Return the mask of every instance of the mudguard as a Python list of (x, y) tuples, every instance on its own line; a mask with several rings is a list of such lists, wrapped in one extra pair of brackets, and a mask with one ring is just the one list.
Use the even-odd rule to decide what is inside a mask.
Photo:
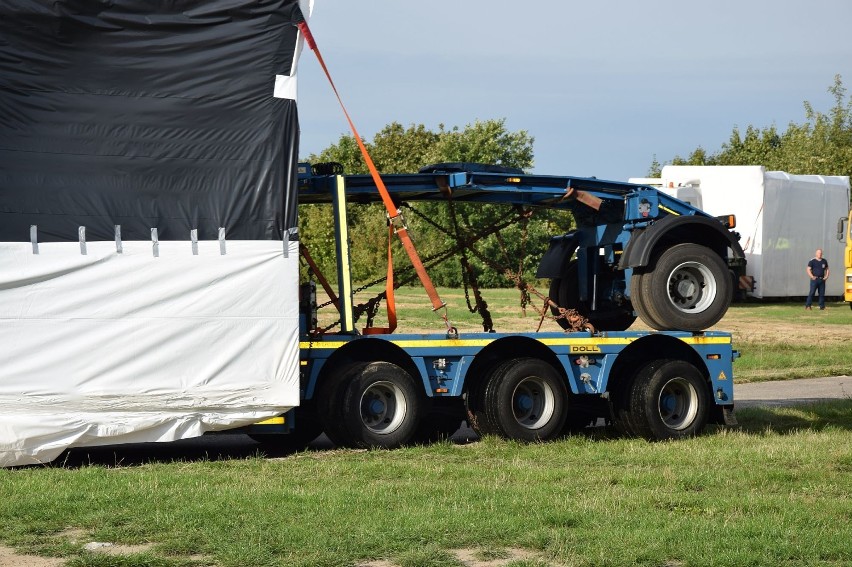
[(553, 279), (562, 277), (571, 258), (579, 246), (580, 238), (577, 230), (563, 235), (552, 237), (548, 249), (543, 256), (535, 276), (542, 279), (548, 278)]
[(618, 268), (623, 269), (647, 266), (654, 250), (660, 242), (665, 240), (672, 245), (686, 242), (690, 242), (707, 246), (724, 258), (727, 258), (727, 249), (731, 248), (734, 258), (743, 259), (744, 253), (739, 242), (739, 233), (727, 230), (717, 218), (688, 215), (681, 216), (668, 216), (653, 223), (645, 228), (634, 231), (619, 261)]

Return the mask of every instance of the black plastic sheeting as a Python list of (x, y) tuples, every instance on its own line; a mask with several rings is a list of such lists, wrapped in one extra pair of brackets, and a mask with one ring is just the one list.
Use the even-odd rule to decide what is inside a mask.
[(77, 241), (79, 226), (85, 226), (87, 240), (114, 240), (114, 225), (120, 225), (123, 240), (149, 240), (155, 227), (161, 240), (189, 240), (191, 229), (198, 229), (198, 239), (217, 239), (219, 227), (225, 227), (227, 239), (254, 240), (280, 239), (296, 223), (296, 171), (299, 132), (296, 101), (272, 97), (276, 75), (290, 75), (299, 31), (294, 24), (303, 19), (296, 0), (38, 0), (0, 0), (0, 242), (29, 241), (31, 225), (37, 225), (39, 242)]

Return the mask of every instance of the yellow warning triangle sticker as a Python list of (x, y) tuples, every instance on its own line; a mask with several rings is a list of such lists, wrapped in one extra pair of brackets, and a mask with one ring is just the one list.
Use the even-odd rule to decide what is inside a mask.
[(721, 371), (718, 376), (718, 380), (722, 381), (727, 380), (727, 376), (725, 375), (724, 371)]

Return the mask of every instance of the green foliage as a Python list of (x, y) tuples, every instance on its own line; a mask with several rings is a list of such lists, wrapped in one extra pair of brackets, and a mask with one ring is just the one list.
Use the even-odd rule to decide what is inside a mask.
[[(462, 128), (439, 126), (435, 132), (420, 124), (406, 127), (392, 122), (375, 135), (372, 141), (363, 140), (378, 170), (384, 174), (417, 172), (424, 165), (443, 162), (475, 162), (527, 169), (533, 166), (533, 138), (525, 131), (509, 132), (504, 119), (477, 121)], [(525, 227), (514, 225), (477, 243), (478, 254), (467, 253), (475, 278), (479, 284), (489, 287), (505, 287), (513, 285), (512, 281), (481, 259), (488, 258), (515, 272), (522, 271), (525, 279), (531, 279), (551, 236), (569, 230), (573, 222), (569, 213), (538, 210)], [(419, 202), (403, 212), (421, 258), (433, 257), (458, 245), (457, 237), (472, 238), (491, 227), (498, 220), (514, 214), (509, 206), (472, 204), (455, 205), (457, 223), (453, 223), (452, 209), (446, 202)], [(357, 284), (371, 282), (385, 276), (387, 260), (387, 222), (383, 205), (349, 205), (352, 278)], [(302, 239), (327, 277), (334, 279), (335, 272), (331, 209), (327, 206), (310, 205), (300, 207), (300, 231)], [(358, 146), (353, 136), (343, 135), (337, 143), (305, 160), (314, 163), (333, 161), (343, 164), (346, 174), (368, 173)], [(455, 287), (463, 285), (461, 264), (456, 255), (428, 267), (429, 275), (437, 285)], [(394, 243), (395, 265), (403, 267), (410, 266), (399, 244)]]
[[(834, 106), (826, 113), (815, 110), (809, 102), (804, 103), (806, 121), (801, 124), (791, 122), (782, 133), (775, 125), (760, 128), (753, 125), (747, 126), (744, 132), (735, 126), (729, 139), (718, 152), (708, 154), (700, 145), (685, 158), (677, 156), (670, 162), (674, 165), (762, 165), (771, 170), (782, 170), (792, 174), (852, 175), (852, 97), (847, 98), (841, 76), (836, 74), (833, 85), (827, 89), (834, 96)], [(661, 169), (655, 157), (651, 167), (651, 174), (659, 175)]]

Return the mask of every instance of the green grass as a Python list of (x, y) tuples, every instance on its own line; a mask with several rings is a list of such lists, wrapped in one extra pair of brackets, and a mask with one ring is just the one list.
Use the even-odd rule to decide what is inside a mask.
[(811, 344), (803, 344), (792, 342), (772, 344), (757, 343), (745, 340), (734, 345), (742, 353), (742, 357), (735, 362), (734, 367), (737, 382), (749, 382), (844, 375), (852, 375), (852, 343), (834, 345), (828, 348), (816, 348)]
[[(526, 445), (489, 438), (471, 445), (442, 444), (391, 451), (338, 451), (310, 452), (272, 460), (263, 457), (215, 461), (159, 462), (138, 466), (110, 468), (98, 465), (69, 468), (55, 466), (0, 470), (0, 542), (20, 551), (64, 558), (71, 567), (273, 566), (349, 566), (381, 558), (401, 567), (458, 567), (463, 564), (453, 550), (467, 548), (480, 561), (501, 559), (511, 567), (576, 566), (750, 565), (755, 566), (852, 565), (852, 399), (817, 405), (786, 408), (754, 408), (738, 411), (740, 429), (711, 429), (706, 436), (688, 441), (655, 443), (619, 438), (604, 428), (553, 443)], [(825, 312), (803, 312), (801, 304), (735, 304), (717, 328), (735, 330), (735, 345), (744, 355), (735, 364), (737, 381), (852, 374), (852, 340), (844, 340), (852, 318), (846, 304), (831, 304)], [(539, 322), (533, 311), (521, 318), (517, 290), (485, 290), (499, 331), (533, 331)], [(401, 327), (441, 333), (444, 323), (432, 313), (419, 287), (399, 291)], [(439, 290), (450, 306), (451, 321), (465, 332), (481, 330), (479, 315), (467, 313), (461, 290)], [(107, 541), (125, 545), (152, 544), (146, 551), (119, 557), (81, 551), (84, 541)], [(510, 548), (534, 552), (530, 557), (508, 560)], [(76, 530), (86, 533), (82, 544), (67, 537)]]
[(852, 374), (852, 311), (845, 302), (828, 302), (825, 311), (804, 311), (802, 301), (791, 302), (734, 304), (717, 327), (724, 330), (728, 324), (734, 329), (735, 346), (743, 355), (735, 364), (735, 374), (738, 381), (744, 382), (816, 377)]
[[(333, 451), (301, 453), (285, 458), (163, 463), (121, 468), (96, 466), (68, 469), (61, 466), (0, 470), (0, 541), (24, 551), (66, 557), (73, 566), (139, 565), (308, 566), (342, 566), (382, 558), (404, 567), (458, 567), (460, 561), (449, 551), (466, 547), (489, 557), (501, 557), (507, 547), (536, 551), (535, 558), (512, 561), (512, 566), (573, 565), (725, 565), (852, 565), (852, 399), (822, 405), (740, 411), (741, 429), (711, 431), (703, 437), (684, 441), (652, 443), (615, 437), (606, 429), (552, 443), (526, 445), (489, 438), (471, 445), (442, 444), (391, 451)], [(128, 544), (153, 543), (147, 552), (120, 559), (82, 551), (59, 535), (70, 529), (83, 529), (92, 540)]]

